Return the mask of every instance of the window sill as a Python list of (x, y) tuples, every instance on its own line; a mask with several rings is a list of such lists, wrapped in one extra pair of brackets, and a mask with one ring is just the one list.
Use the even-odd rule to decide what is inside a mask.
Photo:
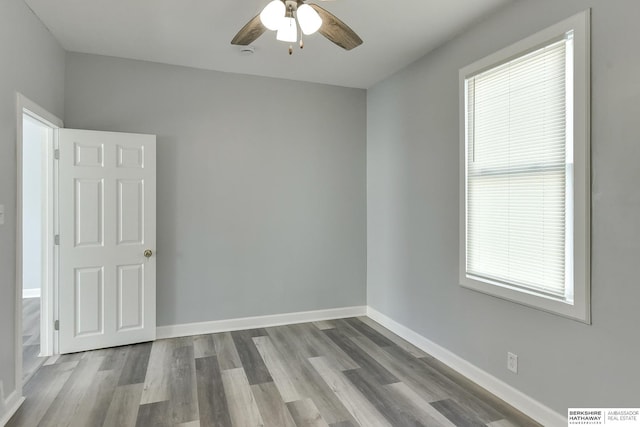
[(577, 297), (572, 303), (560, 298), (556, 298), (519, 288), (485, 282), (466, 275), (460, 276), (460, 285), (465, 288), (492, 296), (546, 312), (564, 317), (587, 324), (591, 324), (590, 313), (590, 307)]

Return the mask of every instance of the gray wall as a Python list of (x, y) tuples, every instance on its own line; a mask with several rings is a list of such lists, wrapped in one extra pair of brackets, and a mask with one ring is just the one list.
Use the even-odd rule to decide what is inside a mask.
[[(640, 402), (640, 371), (638, 367), (640, 314), (637, 266), (640, 259), (640, 152), (637, 125), (640, 115), (640, 57), (638, 53), (640, 3), (635, 0), (606, 1), (540, 0), (513, 3), (399, 73), (378, 84), (368, 92), (367, 174), (368, 178), (368, 301), (369, 305), (565, 415), (567, 407), (639, 406)], [(592, 7), (592, 304), (593, 322), (590, 326), (461, 288), (458, 284), (458, 161), (459, 149), (458, 114), (458, 72), (459, 68), (588, 7)], [(519, 354), (518, 376), (506, 370), (506, 351)]]
[(5, 395), (9, 395), (15, 388), (14, 379), (15, 278), (16, 196), (16, 91), (20, 92), (52, 113), (62, 118), (63, 114), (64, 70), (64, 51), (21, 0), (1, 0), (0, 5), (0, 98), (0, 198), (0, 203), (5, 205), (5, 224), (0, 226), (0, 344), (0, 380), (3, 384)]
[(66, 71), (65, 113), (66, 127), (157, 134), (158, 150), (157, 324), (166, 325), (366, 304), (366, 94), (363, 90), (215, 72), (83, 54), (67, 54)]
[(47, 140), (47, 128), (28, 118), (23, 121), (23, 185), (22, 189), (23, 223), (23, 289), (40, 289), (42, 284), (42, 236), (43, 214), (43, 192), (44, 168), (43, 149)]

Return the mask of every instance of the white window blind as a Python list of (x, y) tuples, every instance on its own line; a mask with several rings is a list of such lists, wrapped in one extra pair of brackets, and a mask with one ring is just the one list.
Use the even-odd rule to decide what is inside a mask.
[(572, 194), (572, 145), (566, 143), (572, 132), (572, 60), (573, 39), (571, 31), (562, 39), (465, 79), (466, 117), (466, 272), (469, 277), (500, 285), (507, 285), (566, 300), (572, 299)]

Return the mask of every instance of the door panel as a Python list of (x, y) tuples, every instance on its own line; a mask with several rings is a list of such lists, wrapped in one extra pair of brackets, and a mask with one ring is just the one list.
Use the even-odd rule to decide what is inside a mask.
[(99, 267), (91, 267), (87, 268), (75, 268), (75, 274), (74, 293), (76, 317), (75, 332), (75, 336), (83, 336), (101, 334), (103, 330), (103, 268)]
[(155, 224), (156, 220), (155, 205), (156, 199), (155, 136), (67, 129), (59, 129), (59, 211), (60, 233), (59, 316), (60, 324), (59, 343), (60, 353), (66, 353), (128, 344), (155, 339), (155, 255), (144, 257), (145, 249), (155, 252), (156, 236)]
[(144, 180), (118, 180), (117, 187), (117, 200), (118, 204), (117, 215), (118, 244), (142, 244), (144, 231), (143, 207), (142, 202), (144, 199)]
[(75, 200), (74, 217), (75, 225), (74, 229), (75, 243), (75, 247), (90, 246), (103, 246), (103, 218), (104, 212), (103, 205), (103, 180), (99, 179), (75, 179), (75, 192), (74, 196)]
[(134, 265), (118, 266), (118, 329), (121, 330), (139, 328), (143, 327), (142, 313), (144, 308), (142, 304), (144, 293), (144, 264)]
[(117, 149), (118, 163), (118, 167), (127, 167), (136, 168), (140, 169), (144, 167), (144, 145), (138, 145), (124, 146), (118, 145)]
[(103, 167), (104, 149), (103, 143), (88, 141), (73, 143), (74, 149), (74, 166), (97, 167)]

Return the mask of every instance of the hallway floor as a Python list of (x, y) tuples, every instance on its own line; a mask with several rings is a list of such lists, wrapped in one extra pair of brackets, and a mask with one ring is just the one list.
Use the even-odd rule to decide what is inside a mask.
[(36, 371), (47, 358), (38, 357), (40, 350), (40, 298), (24, 298), (23, 303), (23, 381), (27, 381)]

